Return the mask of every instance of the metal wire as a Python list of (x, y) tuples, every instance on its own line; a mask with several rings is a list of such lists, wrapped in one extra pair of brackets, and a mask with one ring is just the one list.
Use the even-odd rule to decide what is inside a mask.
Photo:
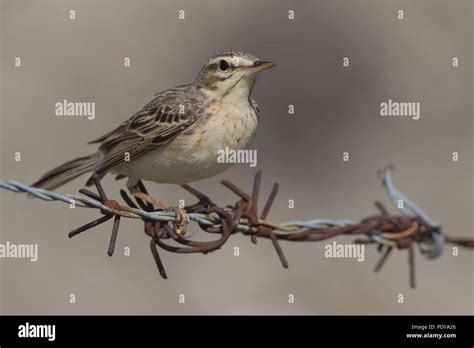
[[(386, 190), (390, 199), (401, 215), (391, 215), (379, 201), (375, 203), (380, 213), (363, 219), (358, 222), (347, 219), (313, 219), (305, 221), (296, 220), (279, 223), (274, 223), (266, 220), (278, 190), (278, 184), (274, 184), (263, 210), (258, 214), (257, 203), (260, 189), (261, 171), (256, 173), (251, 194), (246, 193), (235, 185), (225, 180), (220, 182), (240, 198), (234, 205), (219, 207), (206, 195), (186, 185), (182, 186), (200, 201), (192, 206), (184, 208), (190, 221), (195, 223), (205, 232), (212, 234), (220, 234), (220, 238), (209, 242), (193, 241), (186, 234), (186, 229), (181, 229), (182, 217), (177, 209), (171, 210), (156, 209), (159, 201), (148, 195), (144, 186), (140, 181), (135, 191), (130, 191), (136, 202), (124, 191), (119, 192), (127, 205), (122, 205), (106, 197), (99, 181), (95, 182), (99, 194), (83, 189), (77, 194), (62, 195), (54, 192), (28, 186), (13, 180), (0, 180), (0, 188), (19, 193), (25, 193), (45, 201), (59, 201), (79, 207), (98, 209), (103, 216), (70, 232), (68, 236), (72, 237), (114, 218), (113, 228), (107, 253), (112, 257), (116, 242), (121, 218), (142, 219), (145, 232), (150, 238), (150, 248), (160, 274), (163, 278), (167, 276), (157, 248), (176, 253), (207, 253), (221, 248), (232, 234), (239, 233), (250, 235), (252, 242), (256, 243), (258, 238), (266, 238), (271, 240), (283, 267), (288, 268), (288, 263), (278, 240), (295, 241), (321, 241), (341, 235), (361, 235), (365, 237), (355, 239), (353, 243), (375, 244), (382, 255), (375, 267), (376, 272), (380, 271), (394, 248), (408, 250), (410, 286), (415, 287), (414, 245), (416, 243), (422, 255), (430, 260), (440, 257), (446, 243), (450, 243), (469, 248), (474, 248), (474, 239), (450, 237), (444, 234), (440, 225), (436, 222), (424, 211), (394, 187), (391, 175), (392, 167), (386, 166), (379, 174), (379, 179)], [(175, 245), (169, 244), (165, 240), (172, 240)]]
[[(122, 210), (118, 210), (105, 205), (98, 200), (81, 194), (71, 194), (63, 195), (50, 191), (25, 185), (15, 180), (0, 180), (0, 187), (9, 191), (19, 193), (27, 193), (35, 197), (45, 201), (60, 201), (69, 204), (74, 203), (76, 207), (89, 208), (96, 208), (106, 212), (128, 218), (139, 219), (145, 218), (153, 221), (170, 222), (176, 222), (176, 213), (173, 211), (162, 211), (150, 212), (140, 209), (122, 206)], [(278, 224), (274, 224), (259, 218), (258, 223), (264, 225), (272, 226), (277, 231), (286, 232), (290, 232), (298, 230), (302, 228), (317, 228), (342, 227), (357, 223), (351, 220), (319, 219), (304, 221), (289, 221)], [(190, 220), (202, 225), (209, 226), (214, 226), (220, 222), (215, 216), (199, 213), (189, 213), (188, 216)], [(236, 227), (237, 231), (248, 232), (252, 230), (252, 226), (247, 219), (240, 219), (239, 223)]]

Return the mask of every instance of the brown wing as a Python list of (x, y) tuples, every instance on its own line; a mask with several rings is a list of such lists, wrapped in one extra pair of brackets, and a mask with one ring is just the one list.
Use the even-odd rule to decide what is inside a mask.
[(167, 143), (195, 122), (200, 116), (202, 112), (202, 97), (198, 94), (196, 90), (190, 90), (190, 86), (183, 86), (178, 88), (166, 91), (161, 93), (141, 110), (113, 131), (93, 141), (102, 143), (98, 150), (103, 154), (103, 158), (100, 164), (96, 167), (95, 171), (100, 174), (106, 172), (111, 168), (121, 163), (125, 160), (125, 155), (127, 152), (131, 160), (159, 146)]

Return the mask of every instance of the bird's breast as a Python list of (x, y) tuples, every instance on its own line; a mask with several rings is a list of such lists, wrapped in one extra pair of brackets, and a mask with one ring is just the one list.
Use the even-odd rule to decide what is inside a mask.
[(210, 166), (217, 161), (218, 153), (227, 148), (237, 150), (248, 148), (255, 134), (257, 127), (257, 116), (253, 108), (247, 103), (242, 105), (236, 104), (230, 104), (214, 103), (209, 106), (208, 109), (196, 123), (177, 137), (168, 147), (169, 151), (174, 152), (187, 153), (187, 156), (191, 156), (193, 161), (197, 164)]
[(222, 163), (218, 162), (219, 153), (227, 148), (233, 150), (240, 150), (248, 148), (256, 131), (258, 118), (254, 110), (249, 104), (237, 106), (233, 105), (222, 106), (219, 102), (208, 106), (206, 112), (192, 125), (169, 143), (147, 153), (134, 160), (124, 168), (123, 166), (119, 169), (126, 174), (161, 183), (173, 183), (182, 184), (204, 179), (218, 174), (230, 167), (234, 163)]

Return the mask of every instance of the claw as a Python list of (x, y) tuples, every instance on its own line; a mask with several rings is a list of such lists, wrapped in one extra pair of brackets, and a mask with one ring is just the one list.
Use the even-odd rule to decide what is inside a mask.
[(173, 210), (174, 210), (176, 214), (176, 218), (175, 229), (177, 234), (183, 237), (186, 233), (186, 228), (190, 221), (189, 217), (185, 209), (184, 209), (180, 207), (174, 207)]

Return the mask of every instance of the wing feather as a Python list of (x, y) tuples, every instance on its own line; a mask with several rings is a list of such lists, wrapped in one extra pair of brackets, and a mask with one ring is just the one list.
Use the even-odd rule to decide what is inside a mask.
[(108, 133), (93, 142), (103, 142), (99, 148), (103, 155), (103, 159), (95, 170), (98, 174), (103, 173), (124, 161), (126, 152), (131, 160), (157, 147), (167, 143), (194, 123), (201, 116), (203, 109), (203, 97), (189, 85), (166, 91), (159, 94), (140, 111), (113, 131)]

